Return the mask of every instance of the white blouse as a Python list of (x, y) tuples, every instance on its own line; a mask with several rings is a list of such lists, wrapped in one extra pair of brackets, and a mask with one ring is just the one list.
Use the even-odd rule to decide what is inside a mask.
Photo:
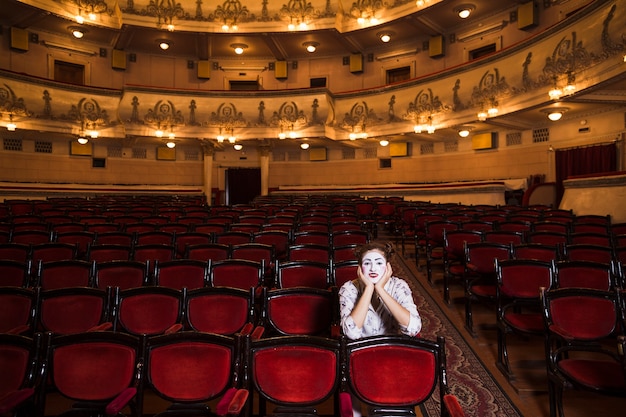
[(392, 276), (385, 285), (385, 291), (410, 313), (410, 318), (408, 326), (400, 325), (382, 301), (376, 311), (371, 302), (362, 328), (358, 328), (351, 317), (351, 313), (355, 306), (360, 295), (357, 286), (351, 281), (346, 282), (339, 290), (341, 327), (346, 337), (353, 340), (368, 336), (402, 334), (415, 337), (421, 330), (422, 322), (413, 299), (412, 293), (407, 283), (403, 279)]

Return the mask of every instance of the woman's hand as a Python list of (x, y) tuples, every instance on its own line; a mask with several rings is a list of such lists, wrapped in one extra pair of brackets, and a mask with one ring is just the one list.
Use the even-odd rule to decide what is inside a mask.
[(360, 281), (364, 286), (364, 288), (370, 287), (374, 287), (374, 285), (370, 279), (365, 275), (364, 275), (361, 267), (360, 265), (357, 269), (357, 274)]
[(393, 273), (392, 267), (390, 263), (388, 261), (387, 263), (385, 273), (384, 273), (382, 278), (375, 284), (375, 288), (378, 294), (382, 291), (384, 291), (384, 287), (391, 277)]

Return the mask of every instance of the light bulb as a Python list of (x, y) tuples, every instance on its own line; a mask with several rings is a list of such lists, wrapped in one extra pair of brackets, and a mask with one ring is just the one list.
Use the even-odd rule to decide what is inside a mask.
[(235, 144), (233, 147), (235, 150), (239, 151), (244, 147), (240, 144)]
[(77, 141), (79, 144), (84, 145), (88, 143), (88, 139), (84, 137), (82, 137), (82, 136), (78, 138)]
[(464, 138), (469, 136), (469, 130), (465, 129), (458, 131), (459, 136)]
[(379, 144), (383, 147), (385, 147), (389, 145), (389, 141), (385, 139), (383, 139), (379, 141)]
[(563, 113), (561, 112), (551, 112), (553, 113), (549, 113), (548, 116), (549, 120), (553, 121), (557, 121), (561, 119), (563, 115)]
[(300, 145), (301, 149), (306, 150), (309, 148), (309, 144), (307, 143), (303, 143)]
[(168, 141), (166, 144), (167, 147), (171, 149), (175, 148), (176, 147), (176, 143), (172, 141)]

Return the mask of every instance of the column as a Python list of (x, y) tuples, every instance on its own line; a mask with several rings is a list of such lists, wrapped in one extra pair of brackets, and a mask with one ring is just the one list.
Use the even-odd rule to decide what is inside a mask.
[(268, 142), (266, 141), (259, 145), (258, 149), (260, 157), (261, 183), (261, 196), (267, 196), (269, 193), (269, 167), (270, 147)]
[(207, 204), (211, 205), (212, 203), (211, 199), (212, 195), (212, 177), (213, 161), (213, 157), (215, 150), (213, 143), (206, 139), (201, 140), (201, 145), (203, 152), (204, 157), (203, 162), (203, 191), (205, 195), (207, 200)]

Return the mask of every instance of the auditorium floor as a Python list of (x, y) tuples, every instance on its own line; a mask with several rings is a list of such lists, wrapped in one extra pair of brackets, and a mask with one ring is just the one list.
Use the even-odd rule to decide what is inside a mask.
[[(528, 417), (549, 417), (549, 405), (545, 372), (544, 347), (542, 338), (524, 338), (514, 335), (508, 336), (507, 342), (514, 380), (508, 381), (495, 365), (497, 358), (497, 334), (495, 326), (495, 309), (491, 306), (474, 304), (474, 327), (476, 335), (472, 337), (464, 327), (465, 319), (465, 308), (463, 288), (458, 284), (451, 288), (451, 304), (444, 304), (443, 297), (442, 267), (438, 265), (433, 269), (434, 285), (428, 283), (423, 259), (421, 259), (419, 270), (415, 266), (414, 252), (407, 251), (407, 263), (424, 287), (439, 304), (467, 341), (522, 413)], [(626, 399), (596, 395), (579, 391), (566, 390), (564, 396), (565, 417), (611, 417), (625, 414)], [(468, 416), (474, 416), (472, 412), (468, 409)]]

